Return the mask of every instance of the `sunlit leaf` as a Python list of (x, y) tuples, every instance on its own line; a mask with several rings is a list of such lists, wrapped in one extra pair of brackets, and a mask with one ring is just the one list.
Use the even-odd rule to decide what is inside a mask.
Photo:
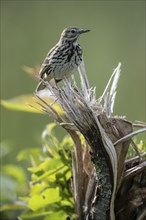
[(38, 211), (33, 211), (33, 212), (31, 211), (21, 214), (21, 216), (23, 220), (26, 219), (31, 220), (29, 219), (33, 220), (34, 218), (34, 220), (38, 217), (43, 217), (40, 219), (45, 220), (65, 220), (67, 216), (67, 215), (64, 211), (60, 210), (54, 210), (56, 211), (52, 210), (46, 211), (42, 210), (44, 211), (40, 210), (36, 210)]
[[(16, 111), (20, 111), (36, 113), (42, 113), (41, 108), (41, 106), (35, 102), (34, 95), (29, 94), (27, 95), (23, 95), (16, 97), (13, 98), (8, 100), (3, 100), (1, 101), (1, 105), (7, 109)], [(56, 103), (54, 105), (53, 103), (53, 108), (60, 114), (64, 113), (63, 112), (60, 106)], [(52, 104), (53, 101), (54, 103), (54, 99), (51, 97), (49, 98), (43, 98), (48, 104)]]
[[(20, 111), (31, 112), (37, 113), (41, 113), (40, 108), (40, 107), (38, 108), (38, 106), (35, 101), (33, 95), (20, 95), (22, 96), (15, 97), (11, 99), (7, 100), (2, 100), (1, 103), (2, 106), (10, 110)], [(36, 107), (39, 109), (37, 110), (29, 106), (30, 105), (34, 105), (32, 106)]]
[(71, 199), (70, 197), (70, 200), (62, 200), (61, 203), (62, 206), (72, 206), (74, 202), (72, 197)]
[(41, 171), (49, 171), (56, 170), (57, 168), (62, 166), (63, 165), (60, 159), (58, 158), (52, 158), (54, 159), (49, 159), (41, 163), (39, 166), (28, 168), (28, 170), (35, 173)]
[(13, 210), (22, 210), (27, 208), (24, 203), (23, 205), (21, 201), (21, 204), (14, 203), (12, 204), (5, 204), (0, 207), (0, 211)]
[(46, 186), (48, 189), (48, 187), (47, 183), (43, 182), (41, 183), (39, 183), (31, 186), (30, 196), (35, 196), (33, 195), (38, 194), (41, 193), (45, 188), (46, 190)]
[(15, 165), (9, 165), (11, 164), (7, 165), (6, 165), (2, 167), (2, 172), (3, 172), (9, 176), (13, 177), (19, 184), (26, 182), (26, 176), (23, 169), (22, 168)]
[(34, 210), (34, 211), (44, 207), (48, 205), (53, 203), (58, 202), (62, 199), (61, 198), (59, 194), (59, 189), (58, 187), (55, 189), (51, 188), (47, 189), (40, 194), (36, 194), (32, 197), (31, 197), (29, 201), (29, 205), (30, 209)]
[(56, 127), (56, 123), (54, 121), (53, 123), (49, 123), (46, 127), (48, 135), (50, 135), (51, 136), (54, 128)]
[(57, 220), (65, 220), (67, 217), (68, 216), (64, 211), (60, 210), (60, 211), (51, 212), (53, 213), (47, 216), (46, 217), (44, 220), (54, 220), (52, 219)]
[(33, 173), (32, 176), (32, 181), (33, 179), (32, 183), (35, 183), (45, 179), (45, 180), (49, 180), (51, 182), (56, 181), (56, 173), (65, 172), (66, 169), (68, 169), (68, 167), (64, 165), (60, 159), (54, 158), (55, 159), (51, 159), (47, 160), (39, 165), (39, 166), (28, 168), (29, 171)]
[(18, 154), (17, 156), (17, 160), (19, 161), (26, 160), (30, 160), (30, 158), (32, 155), (34, 159), (37, 160), (40, 155), (42, 151), (41, 148), (39, 148), (33, 147), (35, 148), (30, 148), (21, 150)]
[[(22, 214), (17, 218), (21, 220), (28, 219), (37, 219), (48, 220), (53, 218), (60, 219), (65, 219), (69, 215), (74, 215), (74, 205), (70, 189), (70, 179), (72, 175), (71, 168), (71, 152), (73, 143), (70, 137), (66, 136), (63, 141), (59, 141), (56, 137), (54, 129), (57, 123), (52, 123), (46, 126), (45, 133), (43, 133), (43, 146), (47, 147), (45, 152), (40, 148), (31, 148), (22, 150), (18, 153), (17, 160), (26, 160), (31, 162), (31, 166), (28, 170), (31, 172), (31, 180), (28, 188), (27, 180), (23, 176), (18, 166), (11, 165), (3, 166), (2, 171), (7, 174), (6, 178), (3, 178), (3, 184), (5, 187), (3, 188), (2, 201), (4, 202), (8, 202), (8, 206), (2, 207), (6, 210), (3, 211), (11, 210), (20, 212), (23, 207), (19, 206), (9, 206), (9, 202), (13, 202), (17, 200), (18, 196), (21, 201), (25, 204), (25, 213)], [(10, 198), (6, 197), (9, 193)], [(27, 185), (26, 189), (23, 188)], [(30, 164), (27, 164), (27, 168)]]
[(72, 174), (70, 170), (69, 171), (65, 173), (65, 177), (67, 181), (68, 180), (71, 178)]
[[(26, 219), (31, 220), (29, 219), (33, 220), (34, 218), (34, 220), (38, 217), (48, 216), (47, 217), (51, 214), (52, 214), (52, 211), (43, 211), (45, 210), (41, 211), (43, 210), (40, 210), (36, 211), (29, 211), (24, 213), (20, 215), (20, 219), (24, 219), (22, 220)], [(41, 219), (43, 220), (45, 218)]]

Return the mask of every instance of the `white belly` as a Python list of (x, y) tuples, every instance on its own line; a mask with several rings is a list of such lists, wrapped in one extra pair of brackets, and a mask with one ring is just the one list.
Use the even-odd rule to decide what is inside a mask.
[(79, 66), (75, 64), (74, 60), (75, 58), (74, 59), (75, 54), (72, 58), (72, 60), (70, 62), (60, 63), (55, 66), (51, 74), (52, 78), (59, 79), (67, 78), (71, 76), (74, 72), (75, 71), (76, 71), (78, 67)]

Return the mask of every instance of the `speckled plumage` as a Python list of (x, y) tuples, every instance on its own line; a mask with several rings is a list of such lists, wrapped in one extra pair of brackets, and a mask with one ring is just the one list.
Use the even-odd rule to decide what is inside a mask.
[(90, 30), (85, 30), (80, 28), (74, 27), (69, 27), (65, 29), (64, 29), (62, 33), (58, 43), (49, 51), (41, 67), (39, 74), (41, 80), (36, 90), (37, 91), (44, 89), (46, 87), (45, 82), (45, 81), (49, 81), (54, 78), (56, 82), (56, 83), (65, 78), (66, 78), (70, 77), (80, 64), (81, 63), (83, 58), (82, 51), (82, 50), (78, 42), (78, 37), (79, 39), (80, 34), (88, 32)]

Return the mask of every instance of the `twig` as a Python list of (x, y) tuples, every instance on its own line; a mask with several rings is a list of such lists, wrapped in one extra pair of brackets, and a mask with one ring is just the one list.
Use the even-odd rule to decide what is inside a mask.
[[(56, 120), (60, 123), (64, 121), (63, 120), (61, 117), (53, 107), (45, 101), (43, 100), (45, 99), (43, 99), (36, 94), (36, 96), (41, 102), (38, 102), (36, 99), (36, 102), (41, 106), (45, 108), (43, 109), (48, 109), (48, 107), (51, 111), (51, 112), (53, 115), (55, 119)], [(42, 102), (43, 104), (40, 103)]]
[[(137, 156), (132, 158), (131, 158), (125, 161), (125, 165), (128, 165), (132, 163), (139, 162), (140, 159), (139, 156)], [(146, 160), (146, 153), (145, 151), (142, 155), (141, 153), (141, 160)]]
[(134, 136), (138, 134), (146, 131), (146, 128), (145, 128), (138, 130), (131, 133), (127, 135), (122, 138), (121, 138), (117, 141), (114, 143), (114, 146), (118, 144), (126, 141), (130, 139)]
[(134, 141), (132, 140), (131, 139), (131, 144), (138, 155), (141, 161), (141, 153), (138, 148)]
[[(107, 91), (109, 90), (112, 79), (114, 77), (118, 70), (120, 70), (121, 64), (120, 62), (117, 67), (117, 69), (116, 67), (110, 78), (104, 91), (102, 95), (98, 100), (100, 101), (98, 102), (102, 102), (102, 99), (103, 101), (109, 92)], [(112, 87), (111, 92), (113, 90), (113, 86)], [(114, 90), (116, 90), (116, 86), (115, 88), (114, 86)], [(115, 83), (113, 84), (115, 86)]]
[(145, 128), (146, 127), (146, 123), (144, 122), (139, 121), (135, 121), (135, 123), (133, 123), (133, 127), (138, 127)]
[(145, 170), (146, 170), (146, 161), (143, 162), (136, 166), (127, 170), (125, 173), (125, 175), (123, 181), (124, 181), (138, 174), (139, 173), (140, 173)]
[(81, 80), (81, 85), (84, 92), (84, 93), (88, 93), (88, 91), (90, 88), (88, 80), (85, 69), (85, 65), (84, 60), (83, 60), (78, 69), (79, 69), (80, 76)]

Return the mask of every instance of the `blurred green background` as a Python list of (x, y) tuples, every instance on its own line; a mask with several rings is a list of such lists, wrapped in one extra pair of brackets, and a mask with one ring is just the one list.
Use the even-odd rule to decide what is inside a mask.
[[(91, 32), (81, 37), (80, 43), (84, 51), (84, 57), (88, 76), (91, 85), (97, 87), (97, 96), (100, 96), (113, 70), (117, 65), (119, 61), (122, 62), (122, 73), (119, 85), (114, 114), (117, 115), (126, 115), (129, 120), (138, 120), (145, 121), (145, 1), (58, 1), (15, 1), (1, 1), (1, 99), (8, 99), (23, 94), (33, 93), (36, 87), (37, 83), (22, 70), (22, 65), (27, 65), (33, 67), (41, 64), (48, 51), (58, 40), (61, 32), (65, 27), (73, 25), (85, 28), (91, 29)], [(2, 143), (11, 146), (13, 150), (11, 156), (11, 161), (15, 160), (15, 156), (19, 148), (26, 148), (40, 145), (41, 141), (41, 133), (45, 126), (51, 119), (47, 116), (29, 113), (15, 112), (11, 112), (1, 107), (1, 135)], [(59, 138), (63, 131), (58, 131)]]

